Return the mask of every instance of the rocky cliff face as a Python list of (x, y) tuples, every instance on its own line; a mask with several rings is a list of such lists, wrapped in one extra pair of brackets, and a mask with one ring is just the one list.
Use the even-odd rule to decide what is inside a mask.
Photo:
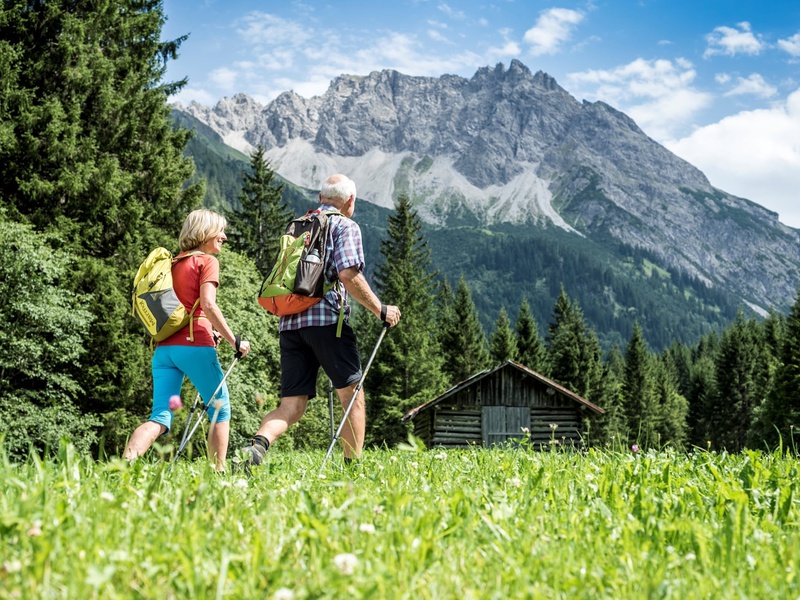
[(265, 107), (240, 94), (211, 108), (194, 104), (182, 109), (217, 131), (228, 144), (245, 152), (262, 143), (273, 168), (291, 182), (314, 189), (328, 173), (347, 172), (358, 184), (360, 197), (390, 208), (399, 193), (410, 196), (423, 219), (433, 223), (471, 223), (476, 225), (508, 221), (543, 225), (551, 223), (581, 235), (644, 247), (662, 256), (667, 264), (678, 266), (712, 284), (730, 288), (757, 309), (791, 304), (800, 278), (800, 231), (779, 224), (776, 214), (756, 204), (713, 188), (701, 172), (646, 136), (629, 117), (603, 103), (578, 102), (544, 72), (531, 73), (521, 62), (514, 61), (507, 67), (482, 68), (470, 79), (448, 75), (439, 78), (413, 77), (386, 70), (361, 77), (346, 75), (336, 78), (323, 96), (306, 99), (287, 91)]

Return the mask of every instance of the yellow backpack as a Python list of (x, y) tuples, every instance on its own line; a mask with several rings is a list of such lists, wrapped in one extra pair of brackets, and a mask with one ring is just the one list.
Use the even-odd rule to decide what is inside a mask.
[(199, 297), (188, 313), (173, 289), (172, 265), (180, 259), (203, 253), (197, 250), (175, 258), (166, 248), (158, 247), (151, 252), (139, 267), (133, 281), (132, 294), (132, 313), (144, 326), (151, 337), (151, 344), (162, 341), (179, 331), (188, 324), (190, 325), (190, 338), (193, 342), (193, 315), (199, 304)]

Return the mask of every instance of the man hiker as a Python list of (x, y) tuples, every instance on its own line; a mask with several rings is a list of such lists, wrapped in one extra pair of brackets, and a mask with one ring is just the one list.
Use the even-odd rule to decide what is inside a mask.
[[(281, 371), (281, 401), (278, 407), (265, 416), (251, 443), (243, 449), (247, 454), (245, 463), (260, 465), (269, 446), (304, 414), (309, 400), (315, 397), (318, 369), (322, 368), (333, 383), (343, 408), (347, 409), (362, 376), (360, 357), (356, 337), (349, 323), (350, 307), (347, 302), (350, 296), (392, 328), (400, 321), (401, 313), (398, 307), (383, 305), (370, 287), (363, 273), (365, 264), (360, 227), (351, 218), (355, 211), (356, 184), (342, 173), (329, 177), (322, 185), (319, 195), (321, 212), (336, 211), (342, 215), (329, 215), (330, 223), (326, 242), (325, 263), (325, 277), (327, 284), (337, 280), (341, 283), (332, 287), (324, 296), (322, 301), (299, 313), (280, 317), (279, 328)], [(366, 417), (363, 387), (357, 395), (341, 434), (346, 462), (359, 458), (363, 449)]]

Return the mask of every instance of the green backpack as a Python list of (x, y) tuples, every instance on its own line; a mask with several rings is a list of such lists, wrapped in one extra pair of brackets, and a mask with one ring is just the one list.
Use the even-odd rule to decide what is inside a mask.
[(190, 325), (190, 340), (193, 340), (193, 315), (199, 305), (199, 297), (188, 312), (177, 296), (173, 288), (172, 265), (179, 260), (203, 253), (199, 251), (193, 251), (175, 259), (166, 248), (160, 247), (153, 250), (140, 265), (134, 278), (132, 289), (132, 313), (144, 326), (151, 338), (151, 344), (162, 341), (179, 331), (188, 324)]
[(259, 304), (271, 313), (280, 316), (295, 314), (305, 310), (321, 301), (323, 296), (336, 284), (324, 284), (324, 273), (326, 258), (326, 241), (328, 236), (330, 215), (344, 216), (336, 211), (321, 212), (313, 209), (305, 215), (291, 221), (280, 239), (280, 246), (276, 260), (269, 274), (262, 283), (258, 299)]

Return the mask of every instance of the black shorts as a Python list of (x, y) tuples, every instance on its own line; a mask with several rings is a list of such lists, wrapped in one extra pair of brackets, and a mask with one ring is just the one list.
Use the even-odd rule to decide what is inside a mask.
[(280, 333), (281, 385), (281, 397), (294, 396), (308, 396), (310, 400), (316, 396), (316, 381), (320, 365), (337, 389), (345, 388), (358, 382), (361, 378), (361, 367), (360, 356), (355, 335), (352, 329), (347, 323), (343, 323), (341, 337), (336, 337), (337, 324), (326, 326), (311, 326)]

